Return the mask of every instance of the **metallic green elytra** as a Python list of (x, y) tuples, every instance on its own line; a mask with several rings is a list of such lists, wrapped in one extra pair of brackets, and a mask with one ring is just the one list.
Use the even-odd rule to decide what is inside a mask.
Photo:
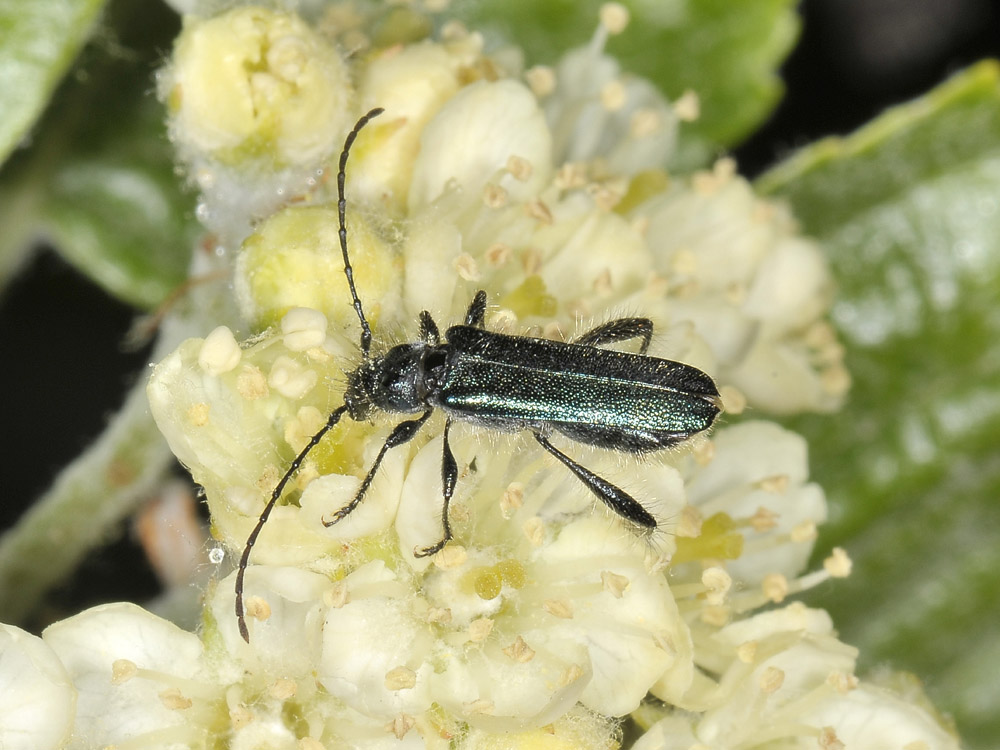
[[(569, 343), (496, 333), (485, 330), (486, 292), (476, 292), (462, 324), (447, 328), (444, 337), (428, 312), (420, 313), (420, 340), (391, 347), (383, 356), (370, 356), (371, 332), (355, 288), (346, 240), (344, 184), (348, 154), (360, 130), (383, 110), (374, 109), (361, 118), (346, 139), (338, 171), (339, 233), (345, 272), (361, 327), (362, 364), (349, 374), (343, 405), (337, 408), (291, 464), (275, 488), (243, 550), (236, 581), (236, 611), (241, 635), (249, 642), (243, 604), (243, 581), (252, 547), (285, 486), (310, 451), (344, 415), (362, 421), (375, 412), (419, 414), (417, 418), (401, 422), (393, 429), (351, 502), (332, 514), (328, 527), (348, 516), (362, 501), (387, 451), (412, 439), (437, 408), (445, 413), (442, 466), (443, 535), (436, 543), (413, 551), (417, 557), (436, 554), (452, 537), (448, 512), (459, 470), (449, 444), (449, 429), (456, 420), (499, 431), (527, 431), (614, 512), (638, 526), (654, 529), (657, 520), (632, 496), (579, 464), (550, 443), (549, 436), (555, 431), (575, 441), (625, 453), (640, 454), (665, 449), (709, 428), (721, 410), (721, 398), (710, 376), (690, 365), (645, 355), (653, 333), (653, 323), (645, 318), (621, 318), (602, 324)], [(608, 344), (641, 338), (640, 353), (634, 354), (599, 348)]]
[[(434, 404), (462, 419), (504, 429), (523, 429), (526, 424), (547, 425), (577, 441), (634, 454), (663, 449), (709, 427), (719, 411), (718, 393), (712, 380), (699, 370), (682, 363), (599, 348), (592, 344), (570, 343), (504, 335), (468, 326), (449, 327), (445, 336), (450, 352), (449, 366)], [(602, 342), (616, 339), (616, 332), (628, 338), (653, 330), (650, 322), (644, 319), (618, 319), (601, 328)]]

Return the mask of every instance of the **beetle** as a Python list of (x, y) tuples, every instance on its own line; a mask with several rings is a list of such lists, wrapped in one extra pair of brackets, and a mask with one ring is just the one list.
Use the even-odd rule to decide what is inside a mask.
[[(483, 290), (476, 292), (462, 323), (447, 328), (443, 337), (427, 310), (419, 315), (419, 340), (394, 346), (381, 356), (370, 356), (372, 334), (357, 293), (347, 247), (345, 183), (347, 157), (362, 128), (385, 110), (377, 107), (360, 118), (344, 142), (337, 175), (339, 238), (347, 281), (361, 328), (362, 363), (348, 375), (343, 401), (292, 462), (274, 489), (244, 547), (237, 571), (235, 608), (241, 637), (249, 643), (243, 602), (244, 578), (253, 546), (286, 485), (313, 448), (346, 415), (358, 422), (377, 412), (420, 415), (401, 422), (390, 433), (352, 500), (322, 523), (329, 527), (351, 514), (363, 500), (387, 452), (412, 440), (436, 409), (445, 413), (441, 475), (443, 488), (442, 537), (435, 544), (413, 551), (418, 558), (439, 552), (452, 537), (448, 513), (459, 471), (449, 444), (449, 429), (456, 420), (496, 431), (529, 431), (540, 446), (557, 459), (611, 510), (639, 527), (654, 529), (657, 521), (636, 499), (566, 455), (549, 441), (555, 431), (574, 441), (629, 454), (642, 454), (665, 449), (709, 428), (721, 410), (720, 395), (711, 377), (693, 366), (645, 355), (653, 334), (653, 323), (647, 318), (617, 318), (596, 327), (568, 343), (492, 332), (484, 327), (487, 297)], [(605, 344), (642, 339), (638, 354), (599, 348)]]

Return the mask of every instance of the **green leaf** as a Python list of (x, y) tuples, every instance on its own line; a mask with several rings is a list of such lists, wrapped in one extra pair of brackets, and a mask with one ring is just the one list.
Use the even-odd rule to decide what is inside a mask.
[(103, 0), (0, 0), (0, 113), (0, 164), (4, 161), (25, 136), (45, 107), (53, 91), (86, 41), (98, 15), (104, 4)]
[[(740, 3), (737, 11), (730, 0), (628, 0), (623, 3), (630, 11), (631, 21), (623, 34), (609, 39), (608, 51), (620, 60), (625, 70), (650, 78), (672, 100), (691, 88), (701, 98), (701, 118), (685, 127), (680, 162), (687, 166), (704, 162), (723, 147), (732, 146), (754, 130), (774, 108), (784, 89), (776, 70), (796, 41), (800, 25), (793, 0), (754, 0)], [(601, 0), (549, 0), (518, 4), (505, 0), (468, 0), (455, 4), (454, 12), (471, 26), (513, 42), (525, 50), (529, 64), (553, 64), (565, 50), (586, 44), (595, 31)]]
[(987, 61), (965, 71), (922, 99), (892, 110), (849, 138), (822, 140), (760, 178), (759, 190), (788, 199), (805, 229), (824, 243), (841, 289), (833, 316), (847, 346), (847, 362), (855, 380), (849, 403), (835, 418), (801, 418), (792, 425), (810, 440), (814, 478), (826, 487), (832, 503), (832, 520), (824, 529), (820, 548), (844, 544), (856, 562), (852, 577), (814, 592), (810, 600), (831, 610), (844, 639), (860, 646), (867, 668), (886, 662), (920, 675), (940, 707), (953, 713), (970, 746), (992, 747), (1000, 731), (1000, 629), (996, 625), (1000, 599), (1000, 362), (1000, 65)]
[[(53, 91), (88, 37), (105, 0), (40, 0), (33, 2), (18, 0), (0, 0), (0, 140), (0, 163), (4, 163), (18, 145), (25, 141), (29, 131), (49, 101)], [(19, 268), (26, 255), (29, 239), (36, 227), (40, 177), (40, 169), (23, 168), (18, 170), (17, 187), (9, 178), (0, 183), (0, 259), (0, 285)]]
[(44, 224), (64, 257), (113, 295), (138, 307), (151, 308), (160, 302), (186, 278), (191, 250), (200, 231), (195, 222), (193, 198), (181, 191), (163, 121), (163, 109), (150, 92), (150, 78), (146, 69), (116, 71), (121, 89), (101, 86), (103, 95), (88, 96), (75, 114), (83, 121), (69, 136), (74, 140), (70, 151), (50, 176), (43, 216)]
[(20, 152), (5, 166), (0, 183), (0, 219), (8, 233), (0, 241), (0, 272), (13, 268), (21, 248), (32, 234), (47, 236), (68, 260), (112, 295), (145, 309), (157, 305), (186, 278), (190, 253), (198, 233), (192, 197), (181, 192), (165, 130), (163, 110), (153, 94), (153, 73), (178, 26), (177, 18), (163, 6), (116, 2), (110, 6), (108, 24), (99, 43), (87, 50), (77, 75), (60, 89), (34, 136), (31, 149)]

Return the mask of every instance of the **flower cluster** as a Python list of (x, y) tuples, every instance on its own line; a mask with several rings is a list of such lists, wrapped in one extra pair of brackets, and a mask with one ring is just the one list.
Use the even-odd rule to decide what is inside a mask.
[(231, 273), (236, 304), (215, 306), (224, 325), (182, 345), (156, 367), (148, 387), (151, 410), (173, 451), (204, 489), (216, 538), (237, 557), (280, 476), (343, 400), (344, 374), (356, 367), (358, 330), (340, 254), (335, 179), (340, 146), (357, 117), (376, 105), (386, 109), (358, 138), (346, 173), (348, 239), (358, 290), (380, 346), (412, 336), (422, 309), (439, 321), (460, 321), (476, 289), (488, 290), (491, 329), (565, 340), (616, 315), (641, 313), (658, 324), (650, 354), (696, 365), (719, 382), (728, 414), (711, 436), (642, 460), (566, 444), (567, 453), (641, 499), (660, 524), (656, 533), (640, 538), (530, 441), (456, 423), (449, 436), (461, 476), (449, 517), (456, 537), (431, 559), (413, 553), (441, 538), (441, 419), (434, 417), (414, 442), (388, 453), (362, 504), (339, 524), (323, 524), (352, 498), (394, 423), (339, 423), (307, 457), (257, 541), (245, 582), (250, 644), (237, 633), (232, 575), (209, 590), (200, 631), (193, 635), (130, 604), (98, 607), (48, 628), (41, 641), (11, 628), (4, 632), (34, 702), (69, 717), (32, 746), (303, 748), (337, 747), (608, 748), (622, 742), (620, 720), (631, 715), (640, 748), (957, 747), (957, 741), (916, 701), (854, 676), (855, 650), (837, 640), (827, 614), (784, 599), (850, 569), (839, 550), (818, 571), (803, 573), (826, 508), (822, 489), (809, 482), (804, 440), (771, 422), (738, 419), (747, 404), (762, 414), (834, 409), (850, 385), (839, 345), (826, 318), (832, 282), (818, 247), (800, 235), (783, 207), (759, 199), (727, 159), (687, 178), (665, 172), (682, 121), (698, 114), (693, 93), (672, 104), (603, 53), (604, 41), (628, 22), (621, 6), (605, 5), (593, 40), (552, 67), (523, 70), (509, 50), (486, 54), (481, 37), (452, 21), (433, 34), (416, 13), (376, 25), (352, 5), (314, 3), (308, 21), (290, 12), (241, 5), (214, 17), (189, 16), (160, 84), (179, 158), (198, 189), (213, 264)]

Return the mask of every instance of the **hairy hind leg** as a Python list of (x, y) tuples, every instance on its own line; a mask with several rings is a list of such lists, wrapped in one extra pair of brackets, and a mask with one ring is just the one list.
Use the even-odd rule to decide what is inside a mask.
[(584, 467), (557, 449), (541, 433), (533, 432), (535, 439), (543, 448), (560, 461), (592, 492), (613, 511), (627, 520), (647, 528), (655, 528), (657, 524), (655, 519), (640, 503), (627, 493)]
[(443, 535), (440, 541), (432, 545), (414, 551), (415, 557), (425, 557), (435, 554), (443, 548), (452, 538), (452, 533), (449, 520), (449, 507), (457, 481), (458, 471), (457, 464), (449, 444), (449, 432), (452, 420), (447, 419), (443, 434), (443, 451), (441, 471), (442, 475), (443, 497), (442, 515)]
[(639, 338), (643, 340), (639, 353), (645, 354), (650, 344), (653, 332), (653, 324), (651, 320), (644, 318), (620, 318), (595, 327), (569, 343), (580, 345), (596, 346)]

